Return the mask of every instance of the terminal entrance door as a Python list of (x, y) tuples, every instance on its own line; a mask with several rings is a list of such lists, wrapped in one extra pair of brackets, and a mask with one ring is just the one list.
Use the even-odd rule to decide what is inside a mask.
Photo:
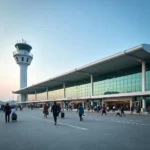
[(133, 104), (133, 105), (135, 108), (139, 106), (142, 107), (141, 101), (135, 101)]

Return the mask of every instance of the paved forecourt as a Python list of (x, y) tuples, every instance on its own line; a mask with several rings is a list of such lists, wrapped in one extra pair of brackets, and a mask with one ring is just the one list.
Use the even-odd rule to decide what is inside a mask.
[(60, 150), (84, 150), (82, 149), (91, 150), (99, 150), (103, 149), (108, 150), (134, 150), (134, 149), (138, 150), (149, 149), (150, 145), (149, 138), (150, 140), (150, 130), (149, 132), (150, 124), (150, 116), (127, 115), (126, 117), (116, 117), (115, 114), (109, 114), (106, 116), (102, 116), (96, 113), (86, 113), (86, 115), (83, 122), (80, 122), (77, 112), (66, 112), (65, 115), (66, 115), (65, 119), (58, 118), (58, 125), (54, 126), (53, 118), (51, 112), (47, 119), (43, 117), (42, 110), (36, 109), (32, 110), (28, 109), (24, 109), (23, 111), (17, 111), (18, 117), (18, 122), (5, 123), (4, 118), (3, 112), (0, 112), (0, 149), (5, 150), (13, 150), (11, 149), (20, 150), (42, 150), (47, 149)]

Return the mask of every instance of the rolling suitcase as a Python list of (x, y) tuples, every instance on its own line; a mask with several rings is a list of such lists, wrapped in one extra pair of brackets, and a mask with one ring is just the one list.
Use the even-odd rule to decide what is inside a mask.
[(63, 112), (61, 112), (61, 118), (64, 118), (65, 117), (65, 113)]
[(11, 117), (12, 121), (17, 121), (17, 114), (15, 113), (13, 113)]

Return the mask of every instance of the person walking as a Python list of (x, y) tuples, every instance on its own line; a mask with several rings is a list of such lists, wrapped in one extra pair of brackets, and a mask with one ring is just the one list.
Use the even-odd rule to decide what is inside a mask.
[(48, 107), (46, 103), (44, 106), (43, 112), (44, 114), (45, 119), (46, 117), (47, 119), (48, 111)]
[(115, 112), (116, 108), (115, 104), (113, 107), (113, 112)]
[(83, 121), (83, 118), (82, 117), (84, 113), (84, 107), (83, 109), (82, 104), (80, 104), (78, 108), (79, 115), (80, 121)]
[(56, 103), (55, 101), (53, 107), (52, 105), (51, 111), (53, 114), (55, 125), (57, 124), (57, 117), (59, 112), (59, 108)]
[(105, 104), (103, 104), (102, 109), (102, 116), (105, 112), (105, 115), (107, 115), (106, 110)]
[(134, 111), (134, 107), (132, 105), (131, 109), (131, 113), (132, 115)]
[(5, 116), (5, 120), (6, 122), (10, 122), (10, 118), (11, 108), (8, 103), (7, 103), (5, 107), (4, 108)]
[(122, 104), (121, 109), (121, 117), (124, 116), (125, 118), (124, 107)]
[(141, 109), (140, 105), (138, 105), (137, 108), (137, 114), (138, 112), (140, 116)]
[(121, 112), (119, 108), (117, 111), (117, 112), (116, 116), (120, 116), (121, 118), (121, 113), (119, 112)]

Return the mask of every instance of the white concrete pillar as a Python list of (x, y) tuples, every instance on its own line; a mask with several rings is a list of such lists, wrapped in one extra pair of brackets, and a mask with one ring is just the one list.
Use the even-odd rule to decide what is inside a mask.
[(19, 95), (21, 96), (21, 102), (26, 102), (27, 98), (27, 94), (23, 94)]
[(91, 106), (93, 106), (93, 101), (91, 101)]
[(141, 111), (144, 112), (146, 111), (146, 102), (145, 97), (142, 97), (142, 106)]
[(37, 101), (37, 94), (35, 90), (35, 101)]
[(102, 100), (102, 107), (104, 104), (104, 100)]
[(83, 100), (82, 102), (82, 107), (84, 108), (85, 107), (84, 102)]
[(65, 102), (63, 102), (63, 109), (65, 109)]
[(21, 64), (19, 65), (20, 67), (20, 89), (27, 87), (27, 67), (29, 67), (25, 64)]
[(93, 75), (91, 75), (91, 96), (94, 96), (94, 92), (93, 79)]
[(145, 91), (145, 87), (146, 79), (146, 66), (145, 62), (142, 62), (142, 92)]
[[(142, 92), (146, 91), (145, 90), (146, 85), (145, 87), (146, 84), (146, 66), (145, 62), (142, 62)], [(141, 111), (143, 112), (146, 111), (146, 102), (145, 97), (142, 97), (142, 107)]]
[(48, 100), (48, 88), (46, 88), (46, 100)]
[(66, 90), (65, 83), (63, 83), (64, 94), (64, 98), (66, 98)]
[(131, 98), (130, 103), (130, 109), (131, 111), (131, 107), (133, 106), (133, 100)]

